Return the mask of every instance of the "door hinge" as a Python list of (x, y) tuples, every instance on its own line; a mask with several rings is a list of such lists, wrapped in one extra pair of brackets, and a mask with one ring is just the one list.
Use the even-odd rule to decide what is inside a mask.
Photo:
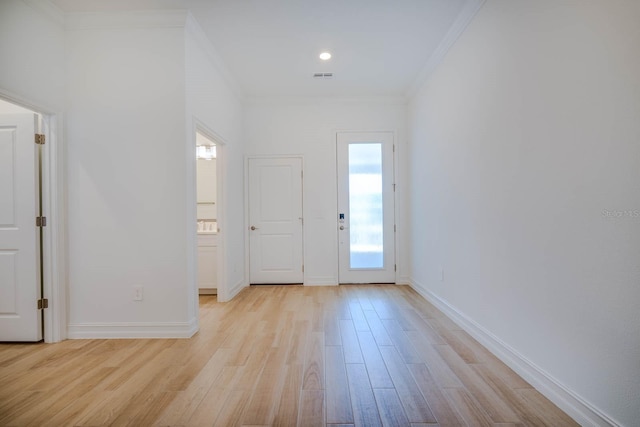
[(397, 228), (395, 224), (394, 225), (394, 232), (397, 232)]
[(394, 143), (393, 147), (393, 151), (395, 154), (395, 150), (396, 148)]
[(49, 308), (48, 307), (48, 299), (41, 299), (37, 300), (37, 310)]
[(304, 265), (302, 265), (302, 271), (304, 274)]
[(35, 134), (35, 143), (40, 145), (44, 145), (45, 143), (45, 135), (43, 134)]
[(393, 186), (393, 190), (395, 193), (396, 189), (396, 185), (394, 182)]
[(398, 265), (394, 264), (394, 271), (397, 271), (397, 266)]
[(46, 218), (47, 217), (36, 217), (36, 226), (39, 227), (45, 227), (47, 223)]

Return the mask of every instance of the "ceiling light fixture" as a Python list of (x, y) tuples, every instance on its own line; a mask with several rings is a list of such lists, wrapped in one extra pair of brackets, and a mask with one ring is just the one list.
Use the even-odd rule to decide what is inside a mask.
[(330, 59), (332, 55), (328, 52), (322, 52), (319, 56), (320, 59), (325, 61)]

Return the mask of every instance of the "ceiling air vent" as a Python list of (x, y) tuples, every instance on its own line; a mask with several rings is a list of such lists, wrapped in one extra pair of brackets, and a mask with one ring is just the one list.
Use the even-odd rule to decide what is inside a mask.
[(313, 76), (314, 79), (329, 79), (333, 78), (333, 73), (314, 73)]

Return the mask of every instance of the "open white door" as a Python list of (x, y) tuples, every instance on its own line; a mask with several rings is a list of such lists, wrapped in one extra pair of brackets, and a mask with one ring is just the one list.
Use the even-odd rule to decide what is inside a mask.
[(251, 158), (249, 164), (250, 275), (250, 284), (282, 284), (303, 283), (302, 192), (302, 158)]
[(338, 212), (339, 270), (339, 283), (395, 283), (395, 238), (393, 164), (393, 132), (338, 132), (337, 136)]
[(37, 116), (33, 114), (0, 115), (0, 341), (38, 341), (42, 339), (42, 313), (37, 304), (41, 294), (40, 271), (40, 231), (36, 224), (36, 218), (39, 214), (38, 149), (34, 139)]

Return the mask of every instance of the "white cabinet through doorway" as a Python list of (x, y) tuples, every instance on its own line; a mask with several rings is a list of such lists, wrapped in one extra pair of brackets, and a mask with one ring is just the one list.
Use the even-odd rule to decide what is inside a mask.
[(206, 234), (198, 233), (198, 286), (200, 294), (211, 294), (216, 293), (217, 289), (217, 234)]

